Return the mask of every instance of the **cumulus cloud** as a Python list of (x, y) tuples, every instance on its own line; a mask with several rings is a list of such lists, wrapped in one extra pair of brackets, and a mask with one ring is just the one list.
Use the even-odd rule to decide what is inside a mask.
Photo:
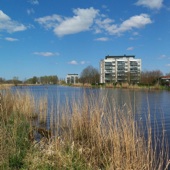
[(73, 60), (69, 62), (68, 63), (68, 64), (75, 65), (79, 64), (78, 63), (77, 61)]
[[(108, 18), (106, 18), (106, 16), (102, 14), (100, 14), (100, 11), (91, 7), (92, 8), (82, 9), (78, 8), (73, 10), (74, 16), (72, 17), (66, 17), (58, 15), (47, 16), (35, 19), (35, 21), (47, 29), (53, 29), (54, 33), (59, 37), (64, 36), (70, 34), (74, 34), (85, 31), (92, 31), (96, 33), (96, 34), (103, 33), (109, 34), (112, 35), (119, 35), (127, 31), (135, 29), (139, 29), (144, 27), (148, 24), (152, 24), (152, 21), (149, 16), (150, 15), (144, 14), (142, 14), (133, 16), (119, 24), (116, 24), (114, 19)], [(102, 42), (102, 40), (107, 40), (105, 39), (101, 39)]]
[(95, 9), (91, 7), (92, 8), (82, 9), (78, 8), (73, 10), (74, 16), (72, 17), (64, 17), (57, 15), (48, 16), (36, 19), (34, 20), (36, 21), (40, 24), (44, 26), (46, 28), (53, 28), (54, 33), (58, 36), (63, 36), (65, 35), (78, 33), (83, 31), (87, 31), (90, 30), (91, 27), (94, 21), (94, 20), (98, 13), (98, 10)]
[(138, 28), (138, 29), (143, 27), (148, 24), (152, 23), (152, 22), (148, 15), (147, 14), (143, 14), (139, 15), (133, 16), (126, 20), (122, 22), (123, 23), (119, 25), (121, 26), (115, 26), (115, 30), (113, 26), (113, 29), (110, 29), (110, 33), (117, 34), (125, 32), (133, 29), (134, 28)]
[(103, 20), (97, 20), (96, 23), (100, 29), (105, 31), (111, 35), (119, 35), (127, 31), (134, 29), (139, 29), (144, 27), (148, 24), (151, 24), (152, 22), (149, 16), (150, 15), (144, 14), (139, 14), (141, 15), (136, 15), (131, 17), (128, 19), (124, 21), (120, 24), (115, 24), (115, 21), (111, 19), (107, 18)]
[(57, 27), (58, 23), (61, 23), (63, 21), (63, 17), (59, 15), (53, 14), (55, 15), (49, 16), (47, 16), (35, 19), (35, 21), (39, 23), (41, 25), (47, 29), (49, 29)]
[(26, 26), (25, 26), (22, 24), (18, 22), (13, 20), (1, 10), (0, 11), (0, 31), (6, 31), (10, 33), (21, 31), (23, 31), (27, 29)]
[(101, 37), (94, 40), (99, 41), (108, 41), (110, 39), (106, 37)]
[(151, 9), (160, 9), (163, 5), (163, 0), (138, 0), (136, 4), (136, 5), (141, 6), (139, 5), (147, 7)]
[(93, 8), (86, 9), (82, 9), (78, 8), (73, 11), (75, 15), (71, 18), (67, 18), (58, 25), (54, 30), (55, 34), (59, 36), (63, 36), (63, 35), (79, 33), (80, 32), (89, 30), (93, 23), (94, 19), (96, 16), (98, 12), (98, 10), (96, 10)]
[(18, 41), (18, 39), (9, 37), (6, 37), (5, 40), (8, 41), (12, 42), (17, 41)]
[(35, 52), (32, 54), (37, 55), (47, 57), (49, 57), (59, 55), (59, 53), (47, 52)]

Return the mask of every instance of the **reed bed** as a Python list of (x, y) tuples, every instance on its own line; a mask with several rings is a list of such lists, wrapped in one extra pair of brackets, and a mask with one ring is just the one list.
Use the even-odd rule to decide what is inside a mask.
[[(125, 105), (120, 108), (114, 100), (108, 100), (107, 96), (98, 96), (91, 94), (83, 94), (81, 99), (72, 99), (71, 101), (67, 98), (64, 105), (57, 104), (57, 114), (51, 111), (50, 119), (50, 123), (52, 135), (49, 137), (45, 136), (39, 141), (29, 142), (28, 133), (32, 128), (32, 114), (38, 111), (43, 113), (43, 115), (47, 115), (47, 100), (45, 99), (37, 104), (32, 96), (28, 94), (20, 95), (20, 93), (16, 94), (7, 93), (3, 96), (9, 103), (4, 104), (2, 108), (9, 108), (1, 110), (0, 143), (1, 147), (0, 167), (8, 169), (45, 169), (64, 169), (99, 170), (97, 169), (116, 170), (159, 170), (168, 169), (169, 163), (169, 155), (168, 144), (165, 137), (164, 131), (160, 132), (161, 139), (157, 137), (153, 131), (151, 124), (149, 110), (145, 128), (141, 121), (136, 121), (135, 114), (129, 106)], [(4, 111), (8, 118), (4, 118)], [(36, 126), (41, 127), (38, 123)], [(11, 116), (13, 121), (11, 124)], [(39, 122), (40, 118), (36, 120)]]
[(10, 89), (13, 85), (11, 84), (0, 84), (0, 90), (6, 89)]
[(23, 167), (24, 165), (24, 161), (23, 161), (26, 154), (31, 147), (31, 143), (29, 139), (29, 134), (32, 129), (33, 125), (35, 122), (35, 118), (37, 119), (42, 116), (40, 115), (41, 111), (37, 109), (41, 106), (42, 101), (41, 100), (36, 102), (34, 98), (31, 94), (30, 92), (24, 92), (22, 93), (18, 91), (14, 92), (9, 91), (11, 90), (6, 90), (2, 89), (4, 90), (0, 93), (0, 169), (4, 170), (9, 169), (19, 169)]

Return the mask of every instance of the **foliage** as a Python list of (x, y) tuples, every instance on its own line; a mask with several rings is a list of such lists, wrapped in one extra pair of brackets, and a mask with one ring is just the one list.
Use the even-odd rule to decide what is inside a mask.
[(57, 84), (58, 82), (58, 77), (56, 76), (45, 76), (37, 77), (35, 76), (29, 79), (27, 79), (25, 83), (34, 84), (40, 84), (38, 83), (43, 84)]
[(1, 77), (0, 78), (0, 84), (3, 83), (5, 83), (5, 79)]

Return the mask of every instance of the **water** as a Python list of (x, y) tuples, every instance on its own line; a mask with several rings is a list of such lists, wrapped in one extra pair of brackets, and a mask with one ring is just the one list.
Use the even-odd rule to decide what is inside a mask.
[[(77, 87), (61, 86), (56, 86), (52, 85), (48, 86), (31, 86), (13, 87), (12, 90), (29, 91), (34, 95), (37, 99), (43, 96), (47, 96), (49, 106), (49, 110), (52, 104), (55, 108), (54, 111), (57, 115), (57, 104), (61, 105), (65, 105), (66, 101), (72, 102), (76, 100), (80, 103), (84, 92), (88, 97), (91, 93), (92, 94), (98, 99), (102, 96), (107, 96), (109, 102), (110, 100), (114, 98), (114, 100), (117, 106), (122, 107), (127, 104), (132, 110), (135, 113), (137, 120), (143, 120), (147, 117), (148, 113), (150, 113), (151, 119), (151, 124), (154, 125), (155, 121), (156, 120), (158, 128), (162, 130), (162, 122), (164, 122), (165, 129), (166, 133), (168, 136), (169, 144), (170, 142), (170, 91), (157, 91), (139, 90), (121, 89), (117, 89), (85, 88)], [(49, 121), (50, 114), (50, 110), (48, 115), (48, 119)]]

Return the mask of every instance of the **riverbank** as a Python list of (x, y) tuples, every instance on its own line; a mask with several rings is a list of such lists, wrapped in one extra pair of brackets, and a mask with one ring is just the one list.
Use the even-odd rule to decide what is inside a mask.
[(127, 83), (117, 84), (113, 85), (115, 84), (100, 84), (92, 85), (87, 83), (83, 84), (82, 83), (79, 83), (75, 84), (64, 84), (67, 86), (79, 87), (92, 88), (114, 88), (112, 89), (117, 88), (130, 89), (134, 89), (138, 90), (136, 89), (147, 90), (170, 90), (170, 87), (158, 85), (151, 86), (147, 85), (136, 85), (138, 84), (132, 85), (130, 83), (130, 85)]
[[(114, 105), (114, 101), (108, 99), (104, 96), (97, 98), (91, 94), (82, 94), (81, 102), (76, 101), (73, 97), (71, 103), (66, 103), (63, 105), (58, 104), (59, 108), (56, 110), (61, 115), (57, 115), (53, 112), (50, 113), (50, 129), (46, 129), (47, 125), (47, 114), (48, 102), (45, 97), (36, 100), (31, 93), (23, 93), (19, 92), (13, 93), (6, 91), (1, 98), (0, 105), (0, 142), (1, 148), (0, 165), (0, 169), (32, 169), (36, 170), (40, 169), (44, 170), (49, 169), (85, 169), (89, 170), (94, 169), (122, 169), (126, 170), (133, 169), (168, 169), (168, 161), (169, 157), (168, 152), (168, 145), (164, 137), (164, 131), (158, 133), (163, 138), (153, 137), (149, 114), (148, 112), (147, 126), (143, 127), (141, 122), (136, 122), (133, 112), (127, 105), (120, 108)], [(108, 103), (108, 101), (113, 106), (108, 108)], [(158, 147), (154, 148), (153, 144), (154, 144)], [(147, 140), (145, 137), (147, 131)]]
[[(69, 86), (76, 87), (93, 88), (114, 88), (112, 89), (117, 88), (127, 89), (144, 90), (170, 90), (170, 87), (166, 86), (156, 85), (152, 86), (146, 85), (136, 85), (138, 84), (132, 85), (127, 84), (129, 83), (115, 84), (116, 85), (110, 84), (96, 84), (94, 85), (86, 83), (85, 84), (79, 83), (75, 83), (77, 84), (58, 84), (56, 85)], [(16, 85), (12, 84), (0, 84), (0, 90), (5, 89), (9, 89), (13, 86), (16, 86)], [(47, 86), (44, 84), (16, 84), (20, 87), (27, 86)], [(51, 84), (46, 84), (49, 85)]]

